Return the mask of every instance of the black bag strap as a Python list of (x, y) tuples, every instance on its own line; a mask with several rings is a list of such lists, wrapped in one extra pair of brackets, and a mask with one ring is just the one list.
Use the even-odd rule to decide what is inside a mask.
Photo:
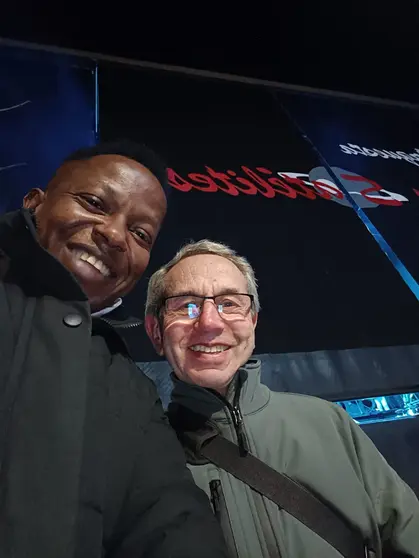
[(249, 486), (254, 490), (272, 501), (326, 541), (346, 558), (363, 558), (375, 555), (368, 550), (362, 538), (361, 533), (353, 529), (331, 509), (305, 488), (284, 474), (280, 473), (249, 453), (244, 456), (240, 455), (238, 446), (232, 442), (219, 435), (217, 435), (201, 447), (200, 453), (212, 463), (228, 472)]

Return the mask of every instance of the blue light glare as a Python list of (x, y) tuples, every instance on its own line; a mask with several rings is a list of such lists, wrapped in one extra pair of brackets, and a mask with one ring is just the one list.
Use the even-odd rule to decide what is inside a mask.
[(337, 402), (338, 405), (348, 412), (349, 415), (359, 424), (378, 422), (384, 422), (419, 417), (419, 391), (414, 393), (400, 394), (381, 396), (352, 400), (346, 400)]

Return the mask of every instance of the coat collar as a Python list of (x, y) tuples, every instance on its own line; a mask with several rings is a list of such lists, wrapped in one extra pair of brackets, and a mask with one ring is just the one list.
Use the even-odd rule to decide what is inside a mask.
[(9, 270), (13, 277), (19, 277), (28, 296), (51, 296), (61, 300), (87, 302), (87, 298), (76, 279), (61, 263), (39, 244), (31, 212), (25, 209), (0, 216), (0, 247), (10, 262)]
[(91, 313), (92, 317), (101, 317), (108, 314), (112, 312), (122, 304), (122, 299), (118, 298), (114, 304), (101, 310), (94, 312)]
[[(239, 398), (238, 398), (240, 409), (243, 415), (249, 415), (257, 412), (263, 408), (269, 402), (270, 396), (270, 392), (268, 388), (262, 384), (260, 380), (261, 372), (261, 362), (256, 359), (250, 359), (245, 365), (238, 370), (228, 392), (227, 397), (230, 403), (236, 398), (239, 390)], [(186, 408), (195, 413), (199, 414), (216, 421), (222, 421), (226, 420), (226, 415), (224, 411), (226, 405), (225, 399), (220, 397), (213, 391), (195, 385), (189, 384), (178, 379), (173, 375), (174, 388), (172, 393), (171, 402), (172, 407), (181, 406)], [(169, 414), (171, 410), (169, 404)]]

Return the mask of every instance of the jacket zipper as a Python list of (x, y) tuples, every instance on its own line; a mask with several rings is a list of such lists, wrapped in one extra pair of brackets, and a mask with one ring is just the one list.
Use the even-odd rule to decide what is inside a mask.
[(118, 325), (114, 325), (112, 326), (116, 328), (114, 329), (125, 329), (138, 327), (143, 324), (140, 322), (138, 323), (131, 323), (127, 324), (123, 323)]
[(237, 386), (232, 405), (228, 400), (228, 399), (221, 395), (217, 392), (215, 390), (209, 389), (216, 397), (222, 401), (227, 408), (232, 419), (233, 424), (235, 431), (238, 443), (239, 450), (241, 456), (245, 456), (249, 451), (249, 447), (246, 435), (244, 429), (244, 425), (243, 418), (239, 404), (240, 393), (241, 389), (241, 383)]
[(239, 405), (231, 406), (230, 411), (235, 429), (239, 447), (241, 455), (244, 456), (249, 452), (249, 448), (247, 438), (245, 434), (242, 414)]
[(109, 320), (105, 318), (101, 317), (100, 319), (108, 325), (116, 329), (125, 329), (137, 327), (143, 324), (141, 323), (143, 322), (126, 323), (122, 323), (118, 324), (113, 323)]

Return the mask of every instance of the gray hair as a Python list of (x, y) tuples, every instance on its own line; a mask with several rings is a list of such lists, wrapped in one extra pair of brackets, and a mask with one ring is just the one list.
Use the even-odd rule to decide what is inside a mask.
[(259, 297), (257, 287), (257, 282), (254, 271), (247, 259), (239, 255), (227, 245), (206, 239), (195, 242), (191, 242), (182, 247), (170, 261), (155, 272), (149, 280), (145, 313), (147, 315), (152, 315), (157, 317), (163, 300), (165, 296), (165, 280), (166, 276), (171, 269), (182, 260), (188, 257), (204, 254), (211, 254), (223, 257), (232, 262), (243, 274), (247, 282), (248, 294), (253, 295), (254, 307), (254, 311), (258, 312), (260, 309)]

